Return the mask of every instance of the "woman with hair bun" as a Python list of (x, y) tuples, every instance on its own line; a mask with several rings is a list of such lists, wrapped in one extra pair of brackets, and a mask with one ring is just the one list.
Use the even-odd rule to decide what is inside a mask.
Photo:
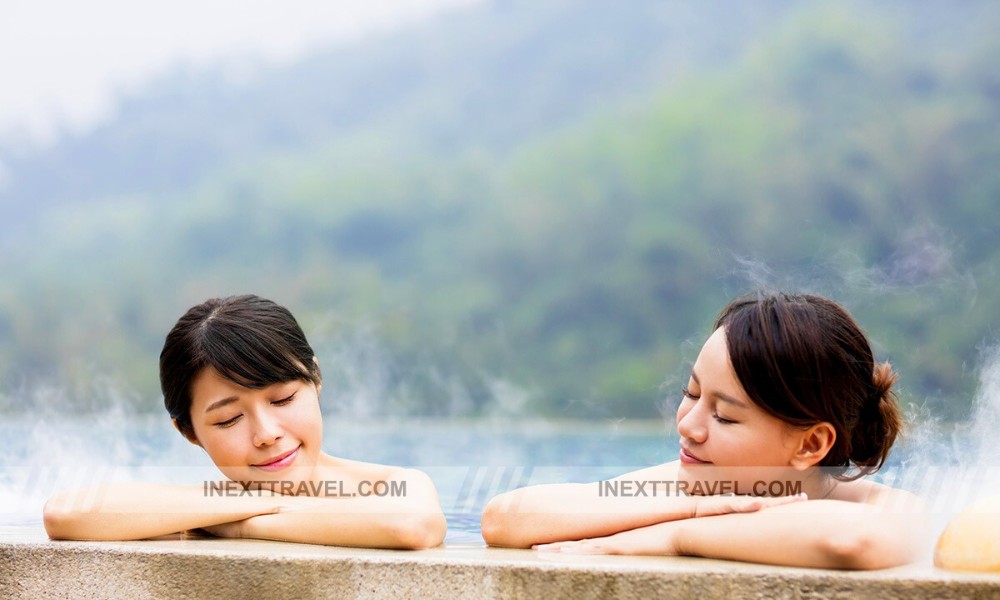
[(721, 311), (691, 370), (676, 417), (680, 459), (594, 484), (558, 484), (530, 486), (502, 494), (489, 501), (482, 519), (483, 535), (488, 544), (566, 553), (687, 555), (806, 567), (873, 569), (903, 564), (915, 558), (922, 524), (917, 497), (864, 478), (882, 467), (902, 425), (893, 386), (897, 377), (888, 363), (876, 364), (868, 339), (845, 309), (829, 299), (806, 294), (758, 293), (737, 298)]
[(319, 401), (322, 384), (319, 363), (298, 323), (286, 308), (263, 298), (249, 295), (208, 300), (187, 310), (167, 335), (160, 357), (160, 378), (166, 407), (175, 427), (188, 441), (202, 448), (228, 480), (192, 486), (143, 484), (118, 484), (61, 492), (48, 501), (44, 509), (44, 526), (52, 539), (105, 540), (143, 539), (198, 529), (222, 537), (263, 539), (331, 545), (410, 549), (438, 546), (445, 536), (446, 523), (434, 485), (426, 474), (416, 470), (344, 459), (327, 455), (322, 448), (323, 427)]

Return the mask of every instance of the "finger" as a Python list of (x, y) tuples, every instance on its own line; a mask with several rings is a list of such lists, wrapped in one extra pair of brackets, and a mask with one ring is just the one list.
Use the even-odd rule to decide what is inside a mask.
[(777, 506), (796, 502), (808, 500), (808, 495), (804, 493), (801, 493), (789, 496), (781, 496), (768, 498), (766, 503), (770, 506)]
[(758, 511), (766, 505), (764, 499), (756, 497), (751, 497), (749, 498), (742, 498), (734, 501), (732, 508), (734, 512), (754, 512)]
[(758, 511), (765, 508), (784, 505), (809, 499), (806, 494), (801, 493), (789, 496), (765, 497), (751, 497), (747, 499), (741, 504), (734, 508), (739, 512), (751, 512)]
[(756, 497), (742, 496), (717, 496), (703, 501), (699, 504), (695, 516), (700, 517), (720, 515), (730, 513), (754, 512), (759, 510), (763, 505), (762, 500)]
[(566, 542), (554, 542), (556, 543), (538, 544), (532, 545), (531, 549), (541, 552), (559, 552), (562, 546), (566, 544)]
[(612, 553), (602, 545), (591, 543), (584, 543), (580, 542), (560, 549), (560, 553), (565, 554), (588, 554), (592, 555), (597, 554), (608, 554)]

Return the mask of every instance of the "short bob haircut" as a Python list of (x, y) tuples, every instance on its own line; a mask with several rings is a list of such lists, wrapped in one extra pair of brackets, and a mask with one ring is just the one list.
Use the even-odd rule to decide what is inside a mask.
[(166, 409), (182, 434), (189, 439), (195, 439), (190, 412), (192, 402), (191, 385), (194, 378), (206, 367), (212, 368), (222, 376), (243, 387), (258, 389), (277, 383), (298, 380), (320, 383), (321, 375), (314, 353), (297, 321), (287, 309), (269, 300), (253, 295), (243, 295), (208, 300), (189, 309), (177, 322), (166, 338), (160, 357), (160, 381)]
[(850, 480), (875, 472), (882, 467), (901, 428), (901, 416), (893, 386), (898, 377), (887, 361), (876, 365), (868, 338), (847, 311), (834, 301), (814, 295), (758, 292), (737, 298), (724, 308), (716, 320), (713, 329), (724, 328), (731, 363), (736, 375), (750, 399), (768, 413), (792, 425), (808, 426), (821, 422), (829, 422), (837, 432), (835, 442), (818, 466), (831, 468), (839, 480)]

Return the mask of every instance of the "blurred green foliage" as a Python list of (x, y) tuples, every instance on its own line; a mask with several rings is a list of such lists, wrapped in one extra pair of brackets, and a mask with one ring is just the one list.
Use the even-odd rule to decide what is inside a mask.
[[(987, 2), (911, 10), (907, 3), (765, 3), (724, 16), (684, 3), (638, 3), (609, 20), (571, 3), (551, 2), (532, 14), (533, 3), (496, 4), (453, 17), (425, 31), (370, 42), (264, 75), (253, 84), (224, 84), (209, 77), (169, 78), (126, 104), (116, 121), (37, 155), (8, 160), (23, 178), (0, 199), (7, 225), (0, 248), (0, 372), (7, 411), (31, 407), (30, 386), (52, 380), (68, 386), (71, 405), (100, 410), (107, 399), (94, 385), (118, 385), (137, 392), (131, 401), (139, 411), (157, 406), (156, 358), (166, 331), (187, 307), (210, 296), (254, 292), (284, 303), (296, 313), (321, 357), (329, 407), (356, 415), (651, 417), (666, 411), (715, 314), (731, 296), (761, 286), (813, 291), (844, 301), (901, 373), (904, 399), (949, 420), (968, 416), (982, 344), (992, 343), (1000, 301), (997, 279), (1000, 184), (1000, 46), (993, 33), (1000, 12)], [(294, 88), (322, 89), (324, 80), (369, 85), (350, 103), (338, 94), (282, 93)], [(67, 167), (97, 162), (96, 171), (75, 179)], [(704, 40), (688, 33), (685, 24), (705, 28)]]

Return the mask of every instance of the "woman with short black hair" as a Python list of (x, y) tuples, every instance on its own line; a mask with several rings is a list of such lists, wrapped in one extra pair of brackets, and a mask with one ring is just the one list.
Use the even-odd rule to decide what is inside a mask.
[(233, 486), (219, 485), (218, 494), (205, 493), (207, 486), (112, 484), (96, 490), (72, 490), (55, 495), (44, 507), (44, 525), (52, 539), (111, 540), (145, 539), (198, 528), (220, 537), (249, 538), (348, 546), (417, 549), (438, 546), (444, 539), (446, 524), (435, 487), (426, 474), (416, 470), (331, 457), (322, 450), (323, 427), (319, 401), (322, 384), (318, 360), (294, 317), (286, 308), (255, 295), (209, 300), (187, 310), (168, 334), (160, 357), (160, 376), (165, 405), (177, 430), (192, 443), (203, 449)]

